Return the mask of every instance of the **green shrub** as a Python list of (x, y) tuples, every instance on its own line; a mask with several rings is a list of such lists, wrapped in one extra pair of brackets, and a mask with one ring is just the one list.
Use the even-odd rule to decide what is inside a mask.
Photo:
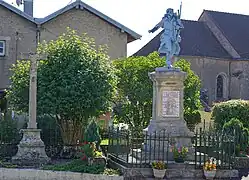
[(9, 118), (0, 118), (0, 159), (10, 158), (11, 157), (15, 155), (17, 151), (17, 145), (20, 140), (21, 137), (18, 130), (16, 121), (11, 119), (11, 117), (7, 117)]
[(12, 118), (7, 118), (9, 119), (0, 119), (0, 142), (3, 143), (17, 143), (19, 140), (19, 136), (20, 138), (17, 127), (17, 123), (16, 121), (11, 119)]
[(239, 100), (229, 100), (231, 101), (223, 102), (216, 104), (215, 105), (212, 111), (212, 119), (214, 119), (215, 124), (218, 129), (221, 129), (225, 123), (229, 121), (233, 118), (239, 119), (242, 123), (244, 127), (249, 128), (249, 122), (248, 124), (249, 116), (249, 101)]
[(193, 110), (195, 111), (190, 112), (192, 111), (184, 111), (184, 118), (186, 121), (189, 129), (193, 131), (194, 130), (196, 125), (201, 122), (201, 115), (199, 111), (197, 110)]
[(63, 171), (79, 172), (82, 173), (101, 174), (103, 174), (105, 169), (106, 168), (102, 165), (87, 165), (87, 163), (86, 161), (78, 160), (74, 160), (74, 161), (64, 164), (62, 164), (46, 166), (43, 167), (43, 170)]
[(225, 133), (230, 135), (234, 136), (235, 140), (236, 152), (237, 150), (236, 155), (240, 151), (246, 151), (248, 146), (248, 134), (249, 136), (248, 129), (246, 128), (244, 128), (243, 124), (239, 119), (233, 118), (232, 119), (224, 124), (223, 129)]
[(48, 115), (44, 115), (42, 116), (38, 116), (37, 119), (38, 124), (38, 128), (42, 130), (41, 133), (41, 137), (45, 144), (46, 145), (62, 144), (63, 143), (61, 134), (60, 129), (56, 122), (55, 118), (52, 117)]
[(52, 117), (48, 115), (44, 115), (42, 116), (38, 116), (37, 118), (38, 128), (41, 129), (41, 138), (45, 144), (46, 150), (47, 155), (50, 157), (58, 156), (61, 152), (63, 147), (63, 142), (61, 132), (59, 127), (56, 122), (55, 118)]

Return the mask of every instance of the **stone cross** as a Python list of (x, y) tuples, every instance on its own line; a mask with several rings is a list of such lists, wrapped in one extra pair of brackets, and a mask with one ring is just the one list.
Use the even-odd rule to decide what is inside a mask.
[(23, 134), (23, 137), (18, 146), (18, 150), (17, 154), (13, 157), (12, 158), (12, 163), (24, 166), (35, 166), (48, 163), (51, 159), (46, 155), (44, 142), (41, 139), (40, 134), (41, 130), (37, 128), (37, 120), (36, 122), (37, 110), (37, 61), (41, 59), (41, 56), (38, 54), (30, 54), (31, 63), (30, 68), (30, 79), (29, 100), (29, 117), (28, 128), (22, 130)]
[(28, 129), (37, 129), (37, 119), (36, 121), (37, 113), (37, 61), (38, 61), (43, 58), (44, 60), (46, 57), (45, 55), (41, 55), (36, 53), (30, 53), (30, 78), (29, 95), (29, 116)]
[(37, 110), (37, 61), (39, 57), (39, 55), (38, 54), (34, 54), (32, 55), (31, 56), (30, 75), (30, 79), (29, 96), (29, 116), (28, 129), (37, 129), (37, 124), (36, 120)]

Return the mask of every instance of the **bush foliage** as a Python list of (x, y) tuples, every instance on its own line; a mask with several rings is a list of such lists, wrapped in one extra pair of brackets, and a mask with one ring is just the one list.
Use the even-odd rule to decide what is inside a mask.
[(233, 118), (232, 119), (224, 124), (223, 129), (226, 134), (230, 134), (230, 135), (234, 136), (235, 140), (235, 144), (237, 148), (240, 151), (247, 151), (249, 141), (249, 133), (248, 129), (244, 127), (242, 122), (239, 119)]
[(87, 163), (83, 161), (81, 159), (79, 160), (74, 160), (71, 162), (65, 164), (61, 164), (46, 166), (43, 167), (43, 170), (61, 171), (66, 171), (77, 172), (84, 173), (99, 174), (103, 174), (105, 169), (106, 168), (102, 165), (87, 165)]
[(249, 101), (239, 100), (230, 100), (230, 101), (218, 103), (213, 107), (212, 114), (212, 119), (214, 119), (214, 121), (218, 129), (221, 129), (225, 123), (229, 121), (233, 118), (240, 120), (244, 127), (249, 128), (249, 122), (248, 124), (249, 114)]

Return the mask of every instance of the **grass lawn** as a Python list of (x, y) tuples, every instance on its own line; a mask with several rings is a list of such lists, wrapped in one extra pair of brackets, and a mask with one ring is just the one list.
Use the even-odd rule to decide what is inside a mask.
[[(114, 145), (118, 145), (116, 144), (121, 145), (127, 145), (127, 141), (125, 140), (120, 140), (119, 138), (119, 142), (117, 139), (113, 139), (112, 142), (113, 146)], [(109, 145), (110, 142), (111, 144), (111, 140), (109, 143), (109, 139), (104, 139), (102, 140), (100, 145)]]
[(208, 129), (210, 126), (211, 125), (213, 124), (213, 120), (211, 120), (211, 112), (206, 112), (201, 110), (200, 112), (201, 116), (201, 123), (200, 123), (195, 127), (199, 129), (199, 128), (203, 128), (205, 125), (205, 129)]

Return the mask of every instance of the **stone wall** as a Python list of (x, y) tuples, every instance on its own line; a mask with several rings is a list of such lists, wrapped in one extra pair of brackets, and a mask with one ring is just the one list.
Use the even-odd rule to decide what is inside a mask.
[(28, 53), (35, 50), (37, 42), (36, 41), (36, 24), (33, 23), (23, 18), (9, 10), (1, 6), (0, 7), (0, 40), (5, 40), (6, 42), (6, 55), (0, 58), (0, 90), (6, 88), (10, 83), (9, 79), (10, 73), (9, 69), (12, 64), (16, 63), (16, 59), (23, 59), (27, 58)]
[(249, 81), (248, 77), (249, 67), (249, 62), (245, 61), (234, 60), (222, 59), (218, 59), (206, 57), (191, 57), (188, 56), (184, 57), (179, 57), (185, 59), (191, 63), (191, 69), (200, 77), (201, 83), (202, 88), (208, 89), (209, 101), (210, 106), (216, 99), (216, 80), (218, 75), (222, 75), (224, 78), (224, 100), (231, 99), (238, 99), (240, 98), (245, 99), (249, 99)]
[(57, 39), (58, 36), (66, 32), (66, 28), (69, 27), (74, 30), (75, 30), (80, 34), (87, 33), (89, 37), (94, 38), (97, 46), (102, 45), (108, 45), (108, 52), (107, 52), (111, 59), (115, 59), (125, 57), (127, 56), (127, 40), (128, 36), (126, 32), (122, 32), (119, 28), (116, 27), (90, 12), (84, 9), (74, 9), (70, 10), (43, 24), (42, 25), (40, 31), (40, 35), (39, 37), (37, 25), (35, 23), (31, 22), (24, 18), (5, 8), (0, 5), (0, 40), (6, 41), (6, 56), (0, 58), (0, 90), (4, 89), (8, 87), (10, 83), (9, 76), (11, 75), (9, 69), (12, 64), (16, 63), (16, 59), (29, 59), (29, 52), (35, 52), (37, 46), (38, 40), (43, 41), (44, 40), (48, 41)]
[(111, 176), (101, 175), (85, 174), (81, 173), (65, 172), (48, 171), (29, 169), (10, 169), (0, 168), (0, 179), (3, 180), (84, 180), (121, 180), (125, 179), (121, 176)]

